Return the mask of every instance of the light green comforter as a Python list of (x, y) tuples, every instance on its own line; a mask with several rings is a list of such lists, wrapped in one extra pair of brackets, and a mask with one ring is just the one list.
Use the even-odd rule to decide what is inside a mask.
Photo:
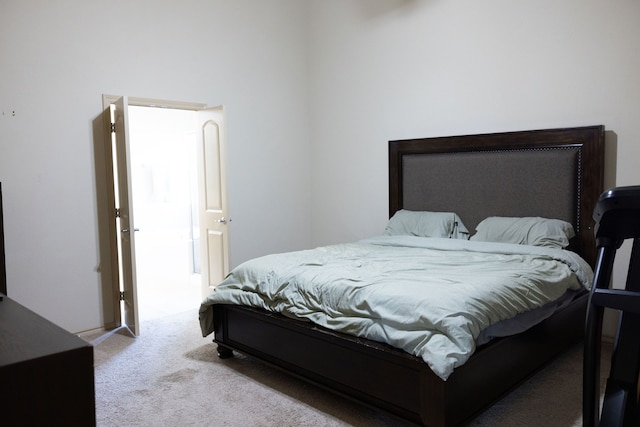
[(406, 236), (381, 236), (354, 243), (337, 245), (283, 254), (268, 255), (246, 262), (234, 269), (203, 303), (200, 309), (200, 320), (203, 337), (213, 332), (212, 304), (242, 304), (282, 313), (287, 316), (306, 319), (330, 329), (387, 343), (422, 358), (443, 381), (474, 352), (478, 335), (486, 327), (557, 299), (569, 289), (590, 288), (593, 272), (583, 259), (570, 251), (532, 246)]

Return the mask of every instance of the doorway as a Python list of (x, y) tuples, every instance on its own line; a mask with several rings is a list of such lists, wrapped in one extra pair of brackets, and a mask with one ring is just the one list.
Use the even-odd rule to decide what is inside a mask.
[[(115, 327), (125, 324), (134, 335), (139, 335), (139, 304), (137, 278), (136, 241), (141, 229), (140, 223), (134, 219), (135, 204), (141, 206), (147, 238), (151, 235), (187, 236), (189, 283), (196, 282), (200, 270), (200, 293), (195, 306), (222, 280), (229, 270), (228, 243), (228, 230), (230, 219), (227, 212), (225, 150), (225, 115), (223, 106), (209, 107), (199, 104), (108, 95), (103, 95), (104, 117), (106, 119), (108, 138), (104, 148), (106, 186), (104, 195), (105, 209), (104, 225), (109, 247), (109, 273), (115, 313)], [(147, 310), (148, 315), (167, 315), (167, 308), (173, 312), (181, 309), (179, 291), (185, 289), (172, 285), (167, 292), (162, 292), (158, 280), (172, 276), (161, 268), (176, 265), (166, 261), (184, 259), (185, 253), (175, 254), (157, 253), (147, 258), (143, 250), (141, 263), (149, 273), (147, 298), (164, 300), (167, 305), (162, 309)], [(152, 142), (131, 149), (129, 108), (145, 115), (154, 115), (149, 126), (141, 126), (144, 139)], [(136, 154), (138, 196), (134, 197), (131, 153), (134, 149)], [(186, 170), (177, 181), (190, 182), (188, 186), (175, 189), (171, 171)], [(167, 213), (172, 221), (155, 230), (162, 213)], [(177, 242), (164, 242), (167, 248), (185, 247), (184, 240), (180, 237)], [(163, 246), (157, 241), (146, 238), (148, 244), (141, 245), (156, 250)], [(186, 209), (189, 225), (177, 226), (176, 217), (183, 217)], [(169, 200), (185, 200), (187, 194), (189, 201), (186, 205), (170, 206)], [(171, 147), (183, 147), (185, 151), (175, 152)], [(145, 120), (136, 120), (134, 127), (144, 124)], [(184, 168), (178, 167), (186, 158), (188, 166)], [(167, 229), (175, 231), (177, 227), (182, 232), (166, 233)], [(134, 202), (139, 197), (143, 204)], [(199, 253), (196, 249), (199, 239)]]
[(201, 300), (200, 260), (196, 155), (196, 111), (131, 105), (129, 111), (130, 158), (136, 239), (135, 256), (140, 321), (144, 321), (197, 308)]

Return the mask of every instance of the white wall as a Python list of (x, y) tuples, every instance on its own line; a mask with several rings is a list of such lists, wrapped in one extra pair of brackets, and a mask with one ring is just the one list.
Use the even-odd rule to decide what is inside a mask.
[(228, 178), (230, 213), (233, 219), (230, 244), (232, 264), (263, 253), (306, 247), (310, 239), (309, 208), (309, 149), (307, 103), (306, 3), (295, 0), (205, 0), (165, 1), (152, 0), (99, 2), (82, 0), (1, 0), (0, 9), (0, 180), (3, 184), (8, 285), (8, 295), (65, 328), (75, 332), (99, 327), (113, 320), (109, 295), (102, 280), (98, 237), (94, 124), (102, 109), (102, 93), (226, 105), (228, 128)]
[(631, 1), (570, 0), (559, 2), (552, 0), (490, 0), (481, 2), (469, 0), (324, 0), (311, 3), (311, 96), (313, 179), (313, 244), (324, 244), (365, 237), (382, 231), (388, 217), (387, 141), (396, 139), (603, 124), (608, 131), (607, 142), (617, 142), (617, 174), (613, 167), (608, 170), (608, 185), (640, 184), (640, 125), (640, 3)]

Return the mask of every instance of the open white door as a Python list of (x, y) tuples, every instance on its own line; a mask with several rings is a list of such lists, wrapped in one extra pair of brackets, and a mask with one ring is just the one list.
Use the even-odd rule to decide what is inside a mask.
[(120, 299), (124, 302), (124, 322), (134, 335), (139, 335), (140, 330), (139, 325), (137, 297), (135, 261), (135, 245), (132, 192), (131, 185), (131, 171), (128, 159), (130, 155), (129, 147), (128, 106), (127, 97), (120, 97), (114, 103), (113, 120), (111, 128), (114, 153), (114, 185), (116, 208), (115, 218), (116, 224), (115, 231), (117, 235), (115, 239), (118, 243), (119, 271), (118, 275), (121, 289)]
[(229, 269), (228, 252), (228, 227), (230, 220), (227, 211), (227, 203), (225, 165), (226, 158), (225, 147), (225, 134), (224, 111), (223, 106), (198, 110), (197, 146), (199, 202), (200, 236), (202, 271), (202, 294), (203, 298), (212, 293), (212, 288), (220, 282), (225, 277)]

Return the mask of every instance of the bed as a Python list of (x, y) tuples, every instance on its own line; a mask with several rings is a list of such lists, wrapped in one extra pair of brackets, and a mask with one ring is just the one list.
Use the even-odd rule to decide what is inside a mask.
[[(339, 332), (309, 321), (259, 308), (236, 304), (204, 302), (199, 312), (204, 336), (213, 331), (219, 357), (226, 358), (238, 350), (342, 395), (387, 411), (405, 419), (428, 426), (454, 426), (468, 422), (559, 354), (582, 338), (588, 292), (583, 288), (574, 291), (571, 300), (559, 306), (555, 312), (524, 331), (476, 345), (471, 354), (449, 372), (444, 373), (426, 363), (424, 359), (387, 343)], [(567, 250), (580, 255), (585, 264), (594, 265), (596, 257), (592, 213), (603, 187), (604, 147), (604, 126), (584, 127), (389, 141), (389, 218), (403, 212), (454, 212), (471, 234), (485, 218), (549, 218), (571, 224), (576, 235), (568, 241)]]

